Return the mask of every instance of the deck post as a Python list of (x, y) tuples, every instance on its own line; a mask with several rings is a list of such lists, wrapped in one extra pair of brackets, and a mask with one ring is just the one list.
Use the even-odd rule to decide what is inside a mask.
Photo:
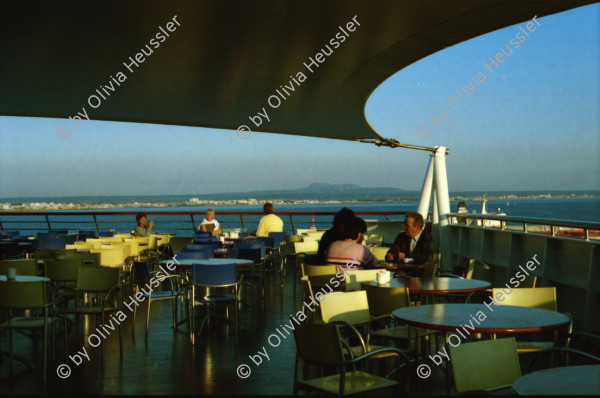
[(433, 155), (434, 161), (435, 185), (435, 190), (439, 215), (439, 244), (441, 255), (441, 270), (452, 270), (451, 253), (451, 248), (450, 229), (448, 215), (450, 212), (448, 186), (445, 159), (445, 147), (442, 146), (437, 148)]

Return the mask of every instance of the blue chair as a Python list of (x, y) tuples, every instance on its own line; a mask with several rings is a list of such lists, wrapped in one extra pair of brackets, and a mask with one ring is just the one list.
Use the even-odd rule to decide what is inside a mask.
[(68, 234), (68, 230), (54, 230), (54, 228), (51, 232), (58, 234)]
[(100, 231), (99, 236), (102, 237), (113, 237), (114, 235), (114, 231)]
[(274, 246), (272, 247), (279, 248), (281, 245), (281, 243), (285, 242), (285, 232), (270, 232), (269, 235), (270, 238), (271, 236), (274, 240)]
[(3, 231), (2, 230), (1, 235), (5, 236), (9, 239), (14, 240), (20, 236), (20, 231)]
[(212, 250), (214, 245), (192, 244), (187, 244), (186, 248), (184, 248), (184, 251), (195, 251)]
[(57, 237), (57, 232), (52, 231), (50, 232), (38, 232), (37, 235), (38, 238), (50, 238)]
[(88, 238), (96, 238), (96, 231), (94, 230), (79, 230), (78, 232), (78, 236), (79, 234), (78, 240), (83, 241)]
[(199, 231), (195, 233), (194, 238), (210, 238), (212, 237), (212, 233), (210, 232), (203, 232)]
[(211, 251), (205, 250), (203, 251), (202, 251), (181, 252), (177, 254), (177, 259), (180, 260), (196, 259), (203, 260), (209, 259), (214, 257), (214, 253)]
[(0, 242), (0, 259), (5, 259), (18, 258), (18, 257), (20, 253), (20, 249), (18, 243), (19, 242), (7, 241), (5, 242)]
[[(72, 236), (58, 237), (64, 239), (65, 244), (74, 244), (78, 237), (77, 235), (70, 235)], [(63, 247), (64, 249), (64, 246)]]
[(253, 248), (242, 248), (238, 249), (238, 254), (237, 258), (250, 260), (254, 262), (254, 265), (250, 267), (250, 271), (246, 271), (243, 267), (239, 270), (243, 271), (246, 278), (255, 279), (259, 279), (259, 281), (261, 292), (261, 297), (264, 297), (264, 283), (263, 279), (264, 273), (264, 267), (265, 263), (262, 259), (260, 246)]
[[(135, 293), (139, 292), (141, 287), (143, 296), (148, 299), (146, 324), (145, 329), (145, 343), (148, 344), (148, 337), (151, 302), (161, 300), (172, 300), (173, 331), (177, 331), (177, 304), (178, 298), (187, 296), (187, 283), (185, 278), (178, 274), (172, 274), (159, 278), (154, 277), (156, 281), (162, 282), (166, 280), (170, 281), (170, 290), (160, 291), (153, 291), (154, 287), (150, 286), (150, 282), (153, 276), (151, 275), (159, 271), (151, 272), (147, 262), (134, 262), (134, 273), (136, 281)], [(135, 339), (135, 319), (137, 306), (134, 306), (133, 314), (132, 333), (132, 339)], [(149, 293), (145, 292), (149, 289)]]
[(39, 237), (38, 242), (39, 242), (38, 247), (40, 249), (64, 249), (67, 241), (68, 240), (64, 239), (68, 237)]
[[(223, 303), (233, 303), (235, 310), (235, 318), (236, 336), (239, 328), (238, 313), (240, 290), (240, 285), (242, 281), (242, 277), (238, 278), (236, 263), (231, 263), (218, 265), (199, 262), (192, 265), (192, 273), (190, 303), (190, 336), (192, 344), (194, 344), (194, 309), (196, 305), (207, 305), (206, 314), (200, 327), (201, 331), (209, 316), (209, 308), (210, 304)], [(195, 290), (197, 287), (202, 288), (207, 288), (206, 293), (203, 297), (195, 298)]]

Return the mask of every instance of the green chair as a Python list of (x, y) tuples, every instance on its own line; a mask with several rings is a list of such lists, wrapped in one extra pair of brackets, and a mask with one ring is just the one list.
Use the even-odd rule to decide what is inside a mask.
[[(496, 300), (499, 305), (508, 305), (525, 307), (542, 309), (557, 312), (557, 308), (556, 287), (541, 287), (539, 288), (513, 288), (509, 294), (504, 293), (501, 288), (492, 288), (492, 295)], [(523, 354), (537, 352), (553, 347), (554, 343), (545, 341), (540, 342), (536, 341), (519, 341), (517, 343), (518, 353)], [(572, 330), (572, 320), (569, 329), (569, 334)], [(498, 299), (496, 294), (501, 293), (500, 297), (502, 300)], [(571, 315), (567, 313), (570, 319), (572, 319)], [(555, 341), (557, 336), (555, 333)]]
[(0, 275), (6, 275), (6, 269), (11, 268), (16, 268), (18, 271), (18, 275), (37, 276), (38, 274), (37, 270), (38, 268), (36, 259), (17, 259), (13, 260), (0, 260)]
[(449, 352), (455, 388), (457, 393), (505, 388), (511, 386), (521, 375), (516, 343), (515, 338), (503, 338), (501, 339), (480, 341), (461, 344), (455, 347), (449, 346)]
[[(86, 267), (81, 267), (78, 271), (76, 285), (74, 289), (76, 297), (76, 306), (65, 310), (66, 315), (73, 314), (77, 316), (79, 347), (82, 345), (82, 336), (79, 328), (81, 315), (93, 315), (96, 319), (97, 330), (115, 330), (118, 325), (119, 335), (120, 354), (122, 355), (122, 323), (125, 319), (116, 315), (120, 313), (124, 315), (120, 310), (122, 301), (120, 297), (120, 270), (116, 268)], [(101, 349), (101, 359), (102, 369), (104, 369), (104, 339), (99, 337)], [(105, 328), (106, 322), (104, 315), (113, 313), (109, 323), (111, 325)], [(65, 315), (64, 322), (67, 331), (67, 319)]]
[[(13, 330), (29, 329), (32, 330), (38, 329), (43, 331), (43, 380), (46, 381), (47, 375), (47, 351), (48, 329), (52, 325), (52, 345), (54, 354), (55, 323), (61, 319), (50, 314), (50, 310), (56, 301), (48, 302), (45, 289), (45, 282), (40, 281), (30, 282), (12, 282), (0, 281), (0, 307), (9, 311), (9, 318), (0, 324), (0, 329), (7, 329), (9, 332), (9, 343), (10, 373), (13, 374), (13, 362), (15, 358), (31, 367), (35, 367), (32, 363), (23, 358), (13, 354)], [(19, 316), (15, 317), (11, 316), (11, 310), (39, 310), (43, 311), (43, 316)], [(66, 343), (66, 332), (65, 334), (65, 345)]]
[[(396, 288), (373, 286), (369, 284), (362, 284), (363, 289), (366, 291), (368, 302), (370, 312), (375, 319), (383, 320), (388, 326), (381, 329), (371, 331), (370, 336), (388, 340), (409, 342), (413, 339), (416, 350), (416, 356), (419, 357), (419, 347), (422, 347), (422, 352), (427, 353), (429, 345), (429, 336), (437, 334), (438, 331), (395, 324), (395, 320), (392, 316), (392, 312), (396, 309), (410, 306), (410, 297), (408, 288)], [(422, 344), (418, 344), (420, 339), (422, 339)]]
[[(362, 361), (377, 355), (394, 355), (397, 361), (402, 359), (405, 364), (404, 368), (406, 381), (404, 393), (408, 393), (408, 368), (409, 360), (401, 350), (389, 347), (379, 349), (357, 357), (345, 357), (343, 347), (344, 343), (339, 334), (338, 326), (333, 324), (315, 324), (301, 323), (294, 328), (294, 334), (297, 351), (295, 364), (294, 395), (301, 389), (313, 389), (324, 393), (344, 395), (357, 394), (387, 388), (400, 387), (398, 382), (357, 370), (356, 365)], [(305, 374), (307, 365), (316, 365), (320, 367), (340, 369), (339, 373), (327, 376), (310, 379), (298, 380), (298, 371), (300, 360), (304, 362)], [(347, 367), (351, 367), (352, 371), (346, 371)]]

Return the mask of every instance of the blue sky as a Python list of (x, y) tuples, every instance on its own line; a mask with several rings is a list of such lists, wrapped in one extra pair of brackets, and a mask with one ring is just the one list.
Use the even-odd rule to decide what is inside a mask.
[[(540, 26), (491, 73), (483, 65), (513, 39), (523, 23), (482, 36), (441, 51), (411, 65), (387, 80), (370, 97), (365, 110), (367, 119), (379, 134), (410, 144), (430, 146), (443, 145), (450, 149), (447, 166), (450, 191), (489, 190), (565, 190), (600, 189), (600, 5), (597, 4), (538, 19)], [(197, 194), (217, 192), (299, 188), (314, 182), (337, 184), (354, 183), (369, 187), (386, 186), (420, 191), (429, 158), (426, 152), (401, 149), (378, 148), (367, 144), (253, 132), (247, 140), (240, 139), (234, 131), (128, 123), (92, 121), (72, 130), (72, 136), (64, 141), (56, 136), (56, 128), (65, 123), (63, 119), (0, 117), (0, 197), (103, 195)], [(454, 109), (448, 103), (448, 97), (472, 81), (478, 72), (484, 72), (486, 79)], [(417, 128), (429, 125), (431, 135), (424, 139), (417, 134)], [(445, 112), (448, 118), (437, 119), (438, 127), (429, 118)]]

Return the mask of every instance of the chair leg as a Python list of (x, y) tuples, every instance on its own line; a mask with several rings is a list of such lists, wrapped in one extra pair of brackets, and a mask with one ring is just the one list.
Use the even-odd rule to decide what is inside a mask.
[(171, 300), (172, 301), (172, 305), (173, 323), (173, 327), (175, 333), (177, 329), (177, 305), (178, 297), (176, 297)]
[[(48, 329), (47, 320), (47, 316), (45, 316), (44, 323), (44, 328), (43, 349), (43, 381), (46, 382), (47, 366), (47, 337)], [(45, 311), (47, 311), (47, 308), (45, 308)]]
[(133, 309), (132, 327), (132, 340), (135, 340), (135, 325), (137, 309), (137, 304)]
[(147, 308), (147, 312), (145, 328), (145, 343), (146, 345), (148, 344), (148, 340), (149, 322), (150, 316), (151, 300), (149, 296), (148, 301)]

